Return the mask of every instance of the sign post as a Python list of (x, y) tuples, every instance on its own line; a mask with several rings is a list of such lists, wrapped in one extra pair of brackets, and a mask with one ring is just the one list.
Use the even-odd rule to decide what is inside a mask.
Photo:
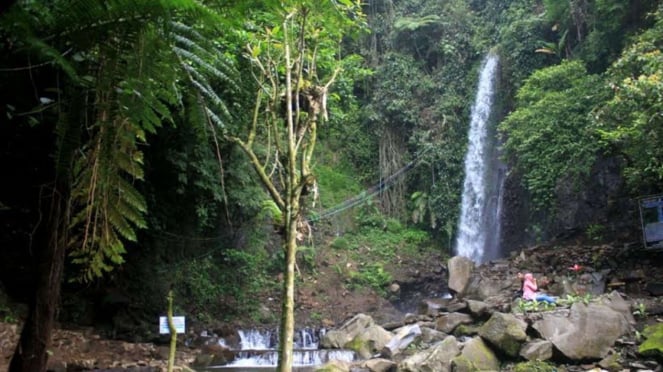
[[(185, 333), (185, 316), (173, 316), (172, 318), (175, 329), (177, 334), (181, 334)], [(169, 334), (170, 332), (168, 321), (168, 316), (159, 316), (159, 334)]]
[(654, 195), (641, 198), (639, 201), (640, 216), (641, 220), (643, 235), (644, 245), (646, 249), (658, 249), (663, 248), (663, 195)]

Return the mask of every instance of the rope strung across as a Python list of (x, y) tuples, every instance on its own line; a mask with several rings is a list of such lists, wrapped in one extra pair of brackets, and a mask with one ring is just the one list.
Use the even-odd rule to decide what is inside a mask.
[(423, 153), (416, 156), (415, 159), (410, 162), (391, 175), (357, 195), (333, 207), (326, 210), (319, 214), (314, 215), (308, 218), (308, 222), (316, 222), (325, 219), (342, 212), (357, 205), (374, 196), (384, 191), (389, 187), (394, 184), (395, 181), (407, 172), (415, 167)]

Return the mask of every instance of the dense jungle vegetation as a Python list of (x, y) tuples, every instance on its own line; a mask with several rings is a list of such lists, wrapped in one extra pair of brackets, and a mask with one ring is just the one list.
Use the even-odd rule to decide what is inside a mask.
[[(95, 306), (107, 309), (131, 297), (131, 306), (121, 322), (137, 329), (163, 311), (166, 295), (172, 287), (180, 309), (200, 321), (256, 318), (257, 293), (282, 286), (276, 278), (285, 270), (289, 252), (298, 256), (297, 270), (315, 276), (311, 257), (320, 249), (347, 249), (351, 245), (374, 244), (381, 248), (373, 263), (348, 281), (380, 289), (389, 279), (379, 262), (394, 258), (389, 249), (405, 240), (450, 254), (458, 218), (469, 117), (480, 63), (489, 51), (500, 56), (498, 133), (509, 168), (511, 205), (509, 250), (571, 230), (606, 236), (630, 221), (629, 200), (663, 191), (663, 7), (660, 1), (630, 0), (379, 0), (283, 1), (108, 0), (103, 2), (14, 0), (0, 6), (0, 152), (3, 180), (0, 184), (0, 279), (10, 297), (42, 311), (45, 318), (75, 323), (96, 323), (102, 316)], [(568, 205), (583, 204), (583, 216), (567, 219)], [(295, 162), (285, 147), (294, 137), (300, 156)], [(282, 249), (287, 237), (297, 238), (296, 250)], [(0, 302), (0, 314), (11, 320), (15, 315)], [(51, 320), (34, 328), (54, 326)]]

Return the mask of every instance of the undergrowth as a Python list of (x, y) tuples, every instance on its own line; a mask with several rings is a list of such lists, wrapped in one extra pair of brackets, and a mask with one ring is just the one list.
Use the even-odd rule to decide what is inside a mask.
[(418, 229), (402, 225), (398, 220), (386, 218), (376, 213), (364, 213), (357, 214), (357, 230), (338, 237), (331, 241), (330, 248), (339, 252), (343, 252), (349, 260), (356, 263), (355, 268), (351, 265), (343, 267), (338, 266), (337, 273), (344, 277), (350, 289), (357, 289), (363, 287), (369, 287), (382, 296), (387, 296), (387, 287), (393, 280), (393, 275), (389, 269), (432, 252), (438, 249), (428, 232)]

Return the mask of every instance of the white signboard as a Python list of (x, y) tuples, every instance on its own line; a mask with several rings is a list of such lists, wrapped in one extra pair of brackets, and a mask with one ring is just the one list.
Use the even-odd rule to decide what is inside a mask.
[[(180, 334), (181, 333), (185, 333), (185, 316), (173, 316), (173, 322), (175, 327), (176, 333)], [(168, 326), (168, 320), (166, 316), (160, 316), (159, 319), (159, 334), (170, 334), (169, 324)]]

